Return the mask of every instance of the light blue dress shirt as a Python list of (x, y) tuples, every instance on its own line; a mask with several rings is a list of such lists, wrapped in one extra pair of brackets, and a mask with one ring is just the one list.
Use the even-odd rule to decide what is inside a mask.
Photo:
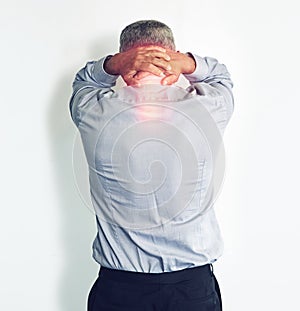
[(107, 74), (103, 68), (104, 58), (97, 61), (90, 61), (77, 74), (73, 83), (73, 92), (70, 102), (71, 117), (79, 131), (89, 167), (90, 194), (96, 216), (97, 226), (97, 234), (93, 244), (93, 257), (100, 265), (108, 268), (139, 272), (157, 273), (174, 271), (215, 262), (223, 253), (223, 242), (213, 207), (215, 188), (211, 187), (214, 174), (214, 154), (218, 153), (221, 145), (220, 140), (233, 112), (234, 103), (231, 89), (233, 85), (225, 65), (210, 57), (202, 57), (192, 54), (196, 62), (196, 69), (193, 74), (185, 75), (192, 86), (187, 90), (176, 86), (164, 86), (148, 82), (139, 87), (127, 86), (116, 91), (112, 89), (116, 82), (117, 76)]

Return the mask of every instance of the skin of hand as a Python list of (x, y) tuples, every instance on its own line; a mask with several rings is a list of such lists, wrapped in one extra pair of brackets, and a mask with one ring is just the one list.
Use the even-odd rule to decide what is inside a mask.
[(162, 79), (161, 84), (166, 85), (170, 85), (178, 81), (180, 74), (190, 74), (194, 72), (196, 68), (196, 63), (192, 55), (188, 53), (187, 54), (173, 51), (171, 50), (167, 50), (167, 53), (171, 58), (169, 62), (171, 69), (164, 72), (166, 76)]
[(146, 47), (141, 47), (133, 48), (125, 52), (119, 53), (116, 54), (105, 62), (104, 68), (108, 73), (117, 75), (118, 74), (122, 76), (127, 85), (139, 85), (139, 80), (151, 74), (157, 75), (162, 77), (161, 84), (166, 85), (170, 85), (178, 81), (180, 74), (190, 74), (195, 71), (196, 65), (194, 58), (191, 54), (186, 54), (167, 49), (157, 46), (148, 46)]
[[(168, 54), (164, 48), (157, 46), (147, 46), (145, 47), (136, 47), (124, 52), (118, 53), (113, 56), (105, 61), (104, 65), (104, 69), (107, 73), (115, 75), (121, 75), (125, 82), (129, 85), (139, 85), (139, 80), (143, 75), (137, 73), (142, 72), (147, 72), (147, 74), (153, 74), (157, 76), (165, 77), (164, 72), (168, 72), (172, 70), (170, 62), (171, 58)], [(170, 72), (169, 77), (167, 81), (172, 80), (171, 74)]]
[[(192, 55), (187, 53), (188, 54), (183, 54), (178, 51), (166, 50), (167, 54), (170, 56), (170, 60), (167, 62), (170, 64), (171, 68), (167, 70), (164, 71), (164, 76), (161, 81), (162, 86), (163, 85), (171, 85), (178, 81), (180, 74), (190, 74), (194, 72), (196, 68), (196, 63)], [(151, 73), (144, 71), (139, 71), (135, 76), (136, 79), (141, 79), (151, 74)]]

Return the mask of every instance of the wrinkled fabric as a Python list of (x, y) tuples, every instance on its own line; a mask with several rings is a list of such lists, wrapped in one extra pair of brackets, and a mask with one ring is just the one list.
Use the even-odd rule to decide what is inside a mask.
[[(137, 87), (127, 86), (116, 91), (112, 90), (117, 76), (108, 75), (103, 68), (104, 59), (88, 63), (76, 76), (73, 86), (73, 94), (70, 101), (70, 110), (72, 118), (79, 131), (89, 167), (89, 178), (91, 198), (95, 210), (97, 225), (97, 233), (93, 245), (93, 257), (101, 266), (113, 269), (154, 273), (169, 272), (212, 263), (220, 257), (223, 251), (223, 241), (213, 207), (214, 189), (210, 187), (214, 171), (212, 149), (217, 150), (221, 139), (233, 111), (232, 83), (227, 68), (212, 58), (204, 58), (194, 55), (197, 65), (195, 73), (186, 77), (194, 88), (185, 90), (176, 86), (164, 86), (157, 84), (148, 84)], [(208, 129), (215, 133), (213, 146), (207, 142)]]

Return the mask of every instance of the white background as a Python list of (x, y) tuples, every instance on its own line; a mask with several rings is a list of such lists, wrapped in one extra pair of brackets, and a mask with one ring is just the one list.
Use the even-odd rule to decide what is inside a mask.
[(47, 311), (85, 311), (87, 294), (98, 273), (98, 267), (91, 257), (91, 245), (96, 233), (94, 217), (82, 200), (75, 185), (72, 166), (72, 146), (76, 131), (69, 114), (68, 103), (71, 93), (71, 84), (76, 72), (88, 61), (117, 52), (119, 32), (128, 24), (140, 19), (159, 19), (173, 29), (179, 51), (191, 51), (202, 56), (213, 56), (226, 65), (234, 80), (235, 110), (225, 134), (226, 162), (226, 179), (216, 208), (225, 243), (224, 254), (215, 265), (215, 273), (220, 283), (225, 311), (282, 310), (300, 310), (299, 295), (299, 210), (300, 206), (299, 193), (299, 90), (299, 11), (297, 1), (243, 1), (231, 0), (203, 1), (199, 0), (181, 1), (154, 0), (148, 1), (37, 0), (21, 1), (1, 1), (1, 123), (1, 138), (0, 299), (0, 310)]

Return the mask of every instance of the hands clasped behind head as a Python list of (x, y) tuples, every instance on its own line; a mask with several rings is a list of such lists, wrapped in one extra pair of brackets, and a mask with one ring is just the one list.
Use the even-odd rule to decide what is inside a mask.
[(139, 80), (151, 74), (162, 77), (161, 84), (167, 85), (175, 83), (178, 79), (180, 74), (183, 73), (186, 55), (157, 46), (147, 46), (143, 47), (136, 47), (120, 53), (115, 54), (107, 63), (105, 68), (108, 72), (108, 73), (121, 75), (127, 85), (139, 85)]

